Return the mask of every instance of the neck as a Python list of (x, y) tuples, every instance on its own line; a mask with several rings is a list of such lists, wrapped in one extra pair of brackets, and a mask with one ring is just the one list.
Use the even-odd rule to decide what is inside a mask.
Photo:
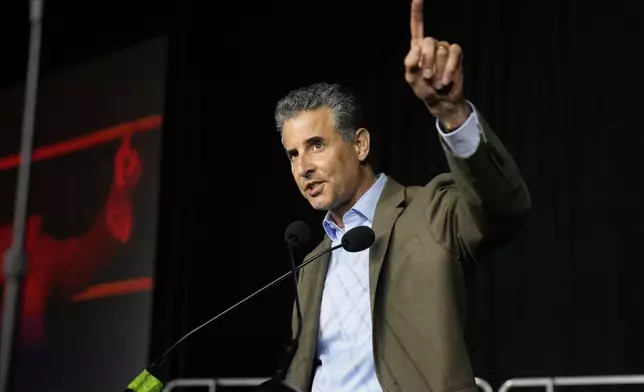
[(330, 210), (330, 216), (333, 220), (340, 228), (344, 228), (344, 223), (342, 218), (346, 212), (350, 210), (357, 202), (373, 185), (377, 180), (377, 176), (371, 168), (367, 166), (363, 171), (364, 174), (353, 196), (349, 201), (345, 202)]

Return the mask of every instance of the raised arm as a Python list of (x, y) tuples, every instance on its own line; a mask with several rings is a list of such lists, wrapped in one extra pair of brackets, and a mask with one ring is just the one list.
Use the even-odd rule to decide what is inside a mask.
[(69, 295), (81, 289), (88, 283), (95, 272), (106, 264), (114, 255), (119, 246), (127, 242), (130, 238), (134, 220), (130, 196), (133, 189), (138, 183), (142, 170), (138, 154), (131, 148), (129, 136), (124, 139), (115, 156), (114, 167), (114, 180), (104, 208), (99, 213), (94, 224), (86, 234), (80, 237), (57, 240), (49, 237), (50, 247), (56, 256), (54, 261), (55, 277), (53, 284), (57, 291), (61, 290)]
[(524, 223), (531, 208), (530, 196), (513, 159), (478, 111), (463, 95), (462, 48), (458, 45), (424, 36), (424, 17), (422, 0), (412, 0), (410, 24), (411, 32), (411, 48), (405, 60), (405, 77), (416, 95), (438, 121), (436, 125), (441, 142), (445, 150), (451, 173), (439, 176), (425, 187), (428, 204), (425, 217), (432, 232), (459, 260), (475, 260), (489, 249), (508, 241)]

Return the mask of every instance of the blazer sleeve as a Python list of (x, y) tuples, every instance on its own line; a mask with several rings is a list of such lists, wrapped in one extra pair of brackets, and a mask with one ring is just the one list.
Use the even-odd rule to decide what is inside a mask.
[(433, 179), (425, 188), (429, 203), (425, 212), (426, 223), (434, 236), (459, 261), (480, 261), (480, 257), (492, 249), (510, 241), (527, 220), (531, 207), (530, 195), (514, 160), (479, 112), (476, 112), (480, 141), (474, 153), (466, 158), (461, 158), (451, 153), (446, 143), (441, 139), (451, 173), (442, 174)]

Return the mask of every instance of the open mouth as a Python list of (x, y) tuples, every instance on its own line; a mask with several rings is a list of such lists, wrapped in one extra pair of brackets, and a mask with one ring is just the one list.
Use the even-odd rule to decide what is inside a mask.
[(321, 182), (313, 182), (308, 184), (307, 184), (305, 189), (307, 194), (311, 197), (313, 197), (317, 196), (321, 193), (323, 185), (323, 183)]

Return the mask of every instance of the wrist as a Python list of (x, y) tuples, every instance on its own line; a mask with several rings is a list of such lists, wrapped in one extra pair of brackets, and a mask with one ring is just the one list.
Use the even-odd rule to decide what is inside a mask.
[(469, 105), (467, 101), (464, 100), (456, 105), (443, 113), (439, 113), (435, 115), (439, 122), (442, 128), (449, 132), (453, 131), (457, 129), (463, 125), (467, 120), (471, 114), (472, 110), (471, 106)]

